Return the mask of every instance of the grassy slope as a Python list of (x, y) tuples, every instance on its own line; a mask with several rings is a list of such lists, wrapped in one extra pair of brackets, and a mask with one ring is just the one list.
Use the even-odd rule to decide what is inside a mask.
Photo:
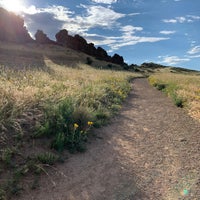
[[(106, 123), (110, 117), (119, 110), (121, 104), (128, 94), (130, 90), (130, 86), (129, 81), (134, 77), (139, 75), (128, 72), (103, 69), (108, 63), (96, 60), (92, 58), (94, 68), (85, 64), (87, 55), (57, 46), (27, 45), (26, 46), (1, 43), (0, 52), (0, 125), (0, 199), (6, 199), (11, 194), (18, 194), (24, 186), (22, 179), (28, 175), (33, 174), (35, 178), (42, 172), (46, 172), (45, 167), (54, 163), (62, 157), (58, 152), (62, 152), (66, 147), (70, 152), (84, 151), (88, 133), (93, 126), (98, 127)], [(35, 188), (38, 180), (34, 178), (29, 187)], [(57, 154), (52, 148), (58, 150)], [(114, 67), (120, 69), (120, 66)]]
[(177, 68), (165, 68), (167, 69), (163, 69), (156, 73), (151, 75), (149, 78), (149, 82), (154, 86), (163, 91), (174, 100), (174, 103), (178, 106), (186, 108), (189, 114), (194, 118), (198, 120), (200, 120), (200, 72), (191, 71)]

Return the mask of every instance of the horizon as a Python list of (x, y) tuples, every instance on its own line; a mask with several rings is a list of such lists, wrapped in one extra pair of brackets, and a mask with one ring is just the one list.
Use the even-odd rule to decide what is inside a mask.
[(189, 2), (186, 0), (157, 0), (157, 4), (152, 0), (147, 1), (143, 0), (88, 0), (84, 3), (79, 0), (75, 2), (65, 1), (67, 2), (59, 2), (55, 0), (44, 1), (42, 0), (30, 1), (16, 0), (12, 1), (6, 0), (0, 0), (0, 6), (23, 17), (25, 22), (27, 29), (33, 38), (38, 29), (42, 30), (49, 38), (55, 41), (55, 34), (62, 29), (67, 29), (70, 35), (78, 34), (86, 39), (88, 43), (93, 42), (96, 47), (100, 46), (106, 50), (110, 56), (116, 53), (123, 56), (125, 62), (129, 64), (135, 64), (140, 65), (145, 62), (151, 62), (169, 66), (186, 68), (200, 71), (200, 43), (199, 39), (200, 15), (198, 15), (200, 6), (200, 2)]

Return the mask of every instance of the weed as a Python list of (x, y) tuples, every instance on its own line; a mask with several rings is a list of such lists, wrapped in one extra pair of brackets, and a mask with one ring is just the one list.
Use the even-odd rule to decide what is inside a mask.
[(39, 186), (39, 176), (35, 176), (33, 181), (31, 185), (31, 189), (34, 190), (38, 188)]
[(174, 102), (174, 104), (178, 107), (183, 108), (184, 106), (184, 100), (180, 97), (177, 96), (175, 92), (172, 96), (172, 98)]
[(56, 155), (50, 152), (44, 152), (46, 153), (42, 153), (38, 155), (37, 154), (37, 159), (40, 163), (45, 164), (53, 165), (56, 161), (57, 162), (59, 157)]
[(157, 84), (155, 87), (159, 90), (164, 90), (166, 88), (166, 84), (160, 83), (162, 84)]
[(6, 200), (7, 199), (6, 196), (6, 191), (2, 188), (0, 186), (0, 200)]
[(51, 145), (51, 147), (55, 149), (60, 152), (62, 152), (64, 150), (65, 146), (66, 138), (65, 139), (65, 134), (61, 132), (62, 133), (57, 133)]
[(7, 165), (11, 165), (11, 160), (14, 153), (12, 149), (11, 148), (7, 148), (3, 150), (2, 151), (1, 160)]

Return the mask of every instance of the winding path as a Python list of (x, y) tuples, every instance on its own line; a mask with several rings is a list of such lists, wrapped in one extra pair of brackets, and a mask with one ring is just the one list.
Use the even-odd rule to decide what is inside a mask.
[(122, 110), (118, 116), (114, 118), (111, 124), (95, 131), (98, 137), (88, 145), (88, 149), (86, 153), (70, 156), (65, 163), (57, 166), (48, 173), (51, 179), (47, 176), (43, 176), (40, 184), (40, 188), (35, 191), (24, 193), (20, 199), (29, 200), (115, 200), (185, 200), (200, 200), (200, 123), (189, 117), (183, 110), (178, 108), (173, 105), (172, 101), (163, 94), (150, 86), (146, 79), (135, 79), (133, 82), (133, 89)]

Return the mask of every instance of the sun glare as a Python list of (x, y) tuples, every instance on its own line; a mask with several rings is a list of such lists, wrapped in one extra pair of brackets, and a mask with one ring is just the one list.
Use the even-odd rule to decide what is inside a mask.
[(0, 0), (0, 5), (1, 5), (6, 9), (10, 11), (18, 13), (22, 11), (23, 11), (24, 7), (23, 0)]

